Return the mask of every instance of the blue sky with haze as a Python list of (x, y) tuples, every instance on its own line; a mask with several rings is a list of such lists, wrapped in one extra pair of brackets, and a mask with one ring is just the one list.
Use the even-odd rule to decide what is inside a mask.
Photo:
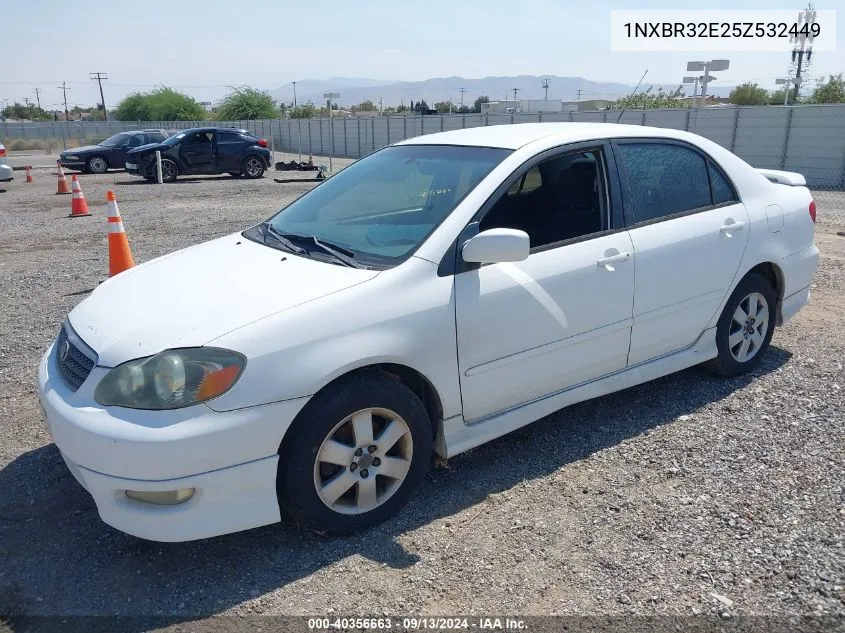
[[(382, 0), (300, 2), (261, 0), (239, 3), (215, 0), (147, 0), (142, 3), (115, 1), (4, 0), (0, 5), (4, 57), (0, 74), (0, 99), (34, 98), (33, 88), (42, 88), (41, 105), (52, 108), (61, 102), (60, 81), (69, 82), (69, 103), (92, 104), (99, 100), (96, 82), (89, 80), (89, 71), (108, 72), (104, 88), (109, 107), (129, 92), (147, 90), (161, 83), (185, 91), (202, 100), (220, 99), (231, 85), (250, 85), (264, 89), (278, 88), (293, 80), (360, 77), (411, 81), (456, 75), (466, 77), (550, 74), (635, 84), (645, 68), (649, 68), (647, 83), (676, 83), (685, 73), (685, 61), (708, 55), (704, 53), (623, 53), (610, 51), (609, 18), (610, 9), (706, 8), (692, 3), (643, 0), (571, 1), (559, 0), (428, 0), (421, 2)], [(788, 53), (725, 53), (731, 60), (731, 70), (718, 74), (716, 85), (733, 85), (751, 79), (768, 88), (788, 70)], [(814, 54), (813, 76), (845, 71), (845, 1), (817, 0), (816, 9), (837, 9), (837, 52)], [(807, 0), (708, 0), (708, 9), (803, 9)], [(550, 93), (550, 97), (573, 98)]]

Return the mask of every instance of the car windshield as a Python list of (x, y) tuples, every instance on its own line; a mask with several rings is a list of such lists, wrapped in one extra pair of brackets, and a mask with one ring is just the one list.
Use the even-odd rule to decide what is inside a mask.
[(319, 240), (346, 249), (358, 262), (385, 267), (398, 264), (410, 255), (455, 208), (464, 197), (512, 151), (504, 149), (476, 147), (423, 145), (401, 145), (386, 148), (356, 162), (336, 174), (283, 209), (269, 221), (276, 233), (285, 235), (315, 237)]
[(162, 144), (169, 145), (174, 145), (178, 143), (181, 139), (185, 137), (186, 133), (180, 132), (169, 137), (162, 142)]
[(112, 147), (117, 146), (121, 144), (127, 140), (131, 135), (126, 133), (120, 133), (109, 138), (101, 143), (100, 145), (108, 147)]

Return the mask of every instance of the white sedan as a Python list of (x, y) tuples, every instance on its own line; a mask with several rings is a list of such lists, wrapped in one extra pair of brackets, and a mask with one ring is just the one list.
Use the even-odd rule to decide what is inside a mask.
[(567, 406), (703, 363), (725, 376), (748, 372), (760, 364), (775, 329), (807, 304), (819, 257), (814, 238), (815, 205), (800, 173), (754, 169), (724, 148), (694, 134), (665, 129), (601, 124), (549, 123), (474, 128), (417, 137), (377, 151), (330, 178), (260, 225), (147, 262), (109, 279), (72, 311), (39, 365), (39, 392), (51, 433), (72, 474), (93, 497), (104, 522), (142, 538), (164, 541), (192, 540), (278, 522), (285, 513), (309, 529), (338, 534), (364, 528), (393, 515), (422, 483), (434, 452), (450, 458)]

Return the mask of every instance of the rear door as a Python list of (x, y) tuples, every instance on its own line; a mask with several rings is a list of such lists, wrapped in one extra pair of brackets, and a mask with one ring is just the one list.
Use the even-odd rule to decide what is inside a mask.
[(217, 143), (218, 151), (218, 161), (219, 171), (224, 172), (240, 172), (241, 168), (242, 154), (242, 149), (247, 144), (241, 134), (235, 131), (227, 130), (219, 130)]
[(633, 322), (628, 364), (633, 365), (686, 348), (695, 342), (715, 313), (734, 280), (748, 241), (749, 221), (747, 212), (726, 175), (710, 157), (691, 145), (666, 139), (618, 140), (613, 144), (623, 188), (626, 220), (635, 255), (635, 282)]
[(182, 172), (198, 174), (216, 172), (216, 134), (214, 130), (202, 130), (187, 134), (181, 141), (179, 151), (179, 157), (182, 164)]

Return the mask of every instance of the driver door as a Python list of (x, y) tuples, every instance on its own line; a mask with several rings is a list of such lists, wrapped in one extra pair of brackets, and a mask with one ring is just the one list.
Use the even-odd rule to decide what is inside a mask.
[(179, 157), (187, 174), (216, 173), (216, 133), (212, 130), (204, 130), (188, 134), (181, 142), (179, 152)]
[(455, 294), (458, 354), (464, 418), (470, 423), (625, 368), (631, 336), (634, 284), (633, 247), (628, 233), (624, 230), (618, 187), (612, 186), (608, 174), (615, 174), (607, 143), (545, 153), (510, 179), (511, 187), (480, 215), (478, 229), (511, 228), (527, 232), (532, 242), (528, 259), (513, 263), (470, 264), (455, 276)]

